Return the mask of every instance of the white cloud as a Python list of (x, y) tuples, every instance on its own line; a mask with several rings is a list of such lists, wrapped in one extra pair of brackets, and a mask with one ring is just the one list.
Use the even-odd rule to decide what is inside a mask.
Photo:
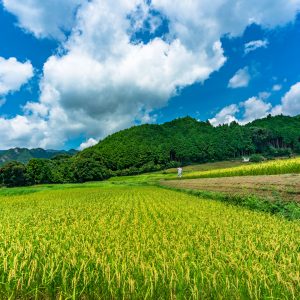
[(241, 105), (244, 109), (244, 113), (242, 119), (238, 122), (243, 123), (248, 123), (256, 119), (259, 119), (265, 117), (270, 113), (270, 108), (271, 110), (272, 106), (270, 103), (266, 103), (263, 99), (261, 99), (254, 97), (252, 97), (245, 101), (246, 102), (241, 103)]
[(22, 63), (18, 61), (14, 57), (7, 59), (0, 57), (0, 97), (8, 94), (19, 90), (23, 84), (25, 84), (33, 75), (33, 67), (29, 61)]
[(271, 93), (269, 92), (263, 91), (265, 92), (260, 92), (258, 96), (258, 98), (264, 100), (268, 99), (271, 95)]
[(172, 0), (152, 0), (154, 7), (165, 14), (170, 21), (170, 26), (171, 34), (180, 38), (184, 44), (197, 47), (200, 43), (204, 47), (226, 32), (232, 35), (240, 35), (246, 26), (254, 22), (269, 27), (280, 25), (294, 19), (295, 13), (299, 8), (300, 0), (279, 0), (275, 1), (269, 0), (257, 0), (251, 1), (243, 0), (239, 1), (233, 0), (218, 0), (214, 1), (208, 0), (196, 0), (192, 1)]
[[(245, 124), (250, 122), (256, 119), (259, 119), (267, 116), (271, 111), (272, 105), (269, 103), (267, 103), (262, 99), (256, 97), (252, 97), (247, 100), (238, 104), (234, 104), (224, 107), (221, 111), (216, 114), (214, 118), (209, 119), (210, 123), (214, 126), (225, 124), (229, 124), (234, 121), (235, 121), (241, 124)], [(244, 111), (241, 118), (236, 117), (239, 112)]]
[(80, 147), (79, 145), (79, 150), (83, 150), (89, 147), (91, 147), (97, 144), (98, 142), (98, 141), (92, 138), (90, 138), (85, 142), (81, 143)]
[(245, 54), (249, 54), (247, 53), (254, 51), (259, 48), (267, 48), (268, 44), (269, 44), (268, 40), (264, 39), (266, 40), (257, 40), (251, 41), (245, 44), (245, 46), (244, 50)]
[(281, 105), (277, 105), (273, 107), (270, 113), (270, 114), (274, 116), (278, 115), (283, 114), (282, 107)]
[(46, 117), (48, 113), (48, 108), (44, 105), (40, 103), (36, 102), (28, 102), (24, 105), (23, 109), (26, 116), (27, 115), (34, 114), (35, 116), (42, 117)]
[[(128, 35), (129, 21), (127, 17), (129, 12), (134, 11), (136, 3), (123, 1), (119, 1), (119, 5), (112, 5), (99, 0), (87, 3), (77, 14), (77, 25), (73, 30), (73, 34), (65, 45), (68, 54), (61, 56), (57, 55), (50, 57), (44, 66), (44, 75), (41, 85), (41, 91), (40, 106), (26, 105), (26, 112), (41, 115), (40, 110), (49, 112), (47, 116), (49, 128), (53, 127), (53, 143), (62, 142), (69, 136), (75, 136), (82, 133), (99, 139), (106, 135), (131, 125), (136, 121), (145, 122), (151, 122), (150, 112), (167, 104), (169, 98), (177, 93), (180, 88), (207, 79), (212, 72), (222, 66), (225, 60), (221, 46), (218, 40), (211, 44), (210, 52), (200, 49), (193, 50), (182, 44), (180, 40), (176, 38), (167, 42), (160, 38), (155, 39), (146, 44), (132, 44)], [(64, 132), (59, 133), (54, 128), (63, 128)], [(55, 143), (48, 147), (58, 147)], [(50, 144), (51, 139), (47, 138)], [(61, 133), (62, 137), (58, 138)]]
[(283, 115), (284, 114), (285, 114), (293, 116), (300, 114), (300, 82), (298, 82), (290, 88), (290, 90), (286, 93), (282, 99), (281, 107)]
[(85, 0), (34, 0), (2, 0), (5, 9), (11, 13), (17, 16), (18, 20), (19, 26), (32, 33), (38, 38), (49, 37), (61, 40), (65, 37), (65, 32), (71, 30), (74, 25), (76, 10), (80, 5), (87, 1)]
[[(237, 121), (241, 124), (245, 124), (257, 119), (263, 118), (270, 114), (274, 116), (282, 114), (284, 115), (295, 116), (300, 114), (300, 81), (292, 86), (288, 92), (283, 96), (279, 105), (273, 106), (265, 101), (269, 97), (263, 97), (265, 93), (260, 93), (259, 97), (252, 97), (238, 105), (234, 104), (224, 107), (215, 117), (209, 120), (212, 125), (215, 126), (222, 124), (229, 124), (233, 121)], [(243, 112), (241, 119), (237, 117), (237, 113), (241, 112), (242, 110)]]
[[(209, 119), (210, 123), (214, 126), (225, 124), (229, 124), (234, 121), (235, 121), (241, 124), (245, 124), (250, 122), (256, 119), (259, 119), (267, 116), (271, 112), (272, 106), (270, 103), (267, 103), (262, 99), (256, 97), (252, 97), (247, 100), (238, 104), (234, 104), (224, 107), (221, 111), (216, 114), (214, 118)], [(237, 114), (242, 112), (242, 117), (238, 119)]]
[[(35, 146), (50, 147), (61, 147), (66, 140), (84, 133), (88, 137), (92, 136), (99, 139), (108, 134), (131, 125), (136, 121), (148, 123), (152, 111), (166, 105), (170, 97), (179, 93), (180, 89), (197, 82), (202, 82), (223, 65), (226, 60), (219, 39), (225, 34), (238, 35), (242, 33), (247, 25), (254, 21), (268, 27), (279, 25), (294, 19), (296, 11), (299, 6), (299, 0), (293, 1), (279, 0), (275, 2), (270, 0), (250, 2), (246, 1), (220, 0), (216, 1), (200, 0), (187, 2), (179, 0), (152, 0), (151, 8), (161, 12), (168, 20), (169, 33), (163, 37), (158, 37), (147, 43), (132, 44), (130, 35), (141, 28), (145, 19), (151, 19), (151, 31), (155, 31), (161, 22), (150, 17), (149, 5), (143, 0), (127, 0), (105, 1), (101, 0), (77, 1), (4, 0), (5, 8), (18, 16), (20, 26), (40, 37), (50, 36), (62, 40), (65, 30), (71, 30), (71, 35), (61, 45), (62, 51), (50, 57), (44, 65), (43, 76), (40, 84), (41, 94), (38, 104), (31, 103), (25, 104), (22, 122), (31, 126), (32, 134), (36, 137), (28, 136), (26, 132), (19, 136), (15, 130), (12, 136), (3, 138), (18, 145), (28, 139), (28, 144), (36, 142)], [(246, 68), (244, 68), (244, 80), (233, 82), (234, 86), (246, 86), (250, 79)], [(3, 119), (0, 128), (10, 128), (16, 119)], [(130, 14), (135, 21), (133, 26), (128, 18)], [(139, 4), (141, 9), (137, 10)]]
[(235, 117), (235, 115), (239, 112), (239, 108), (238, 105), (234, 104), (233, 104), (223, 108), (219, 113), (217, 113), (215, 117), (211, 119), (209, 119), (209, 122), (214, 126), (216, 126), (222, 124), (229, 124), (234, 121), (238, 121), (237, 120)]
[(47, 122), (41, 119), (35, 119), (24, 116), (17, 115), (16, 117), (9, 119), (4, 118), (0, 116), (0, 133), (1, 149), (6, 149), (11, 148), (22, 145), (22, 146), (30, 148), (35, 148), (40, 145), (41, 145), (41, 141), (45, 138), (45, 133), (47, 130)]
[(272, 88), (273, 91), (280, 91), (282, 89), (282, 85), (278, 84), (275, 84)]
[(233, 77), (229, 80), (228, 87), (231, 88), (236, 88), (247, 87), (251, 78), (250, 76), (248, 67), (244, 67), (246, 68), (240, 69), (238, 70)]

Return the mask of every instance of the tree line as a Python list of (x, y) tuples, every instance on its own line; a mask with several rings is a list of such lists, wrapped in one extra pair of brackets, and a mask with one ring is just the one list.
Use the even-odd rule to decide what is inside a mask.
[(288, 156), (300, 152), (300, 116), (292, 117), (279, 115), (274, 117), (270, 116), (242, 126), (235, 122), (225, 125), (214, 127), (208, 122), (200, 122), (190, 117), (180, 118), (161, 125), (155, 124), (146, 124), (123, 130), (109, 136), (94, 146), (84, 150), (73, 156), (63, 154), (50, 159), (32, 159), (26, 164), (15, 162), (10, 162), (0, 168), (0, 184), (8, 187), (50, 183), (76, 183), (88, 181), (104, 180), (112, 176), (129, 175), (161, 170), (167, 168), (190, 164), (233, 159), (254, 154), (259, 154), (269, 158), (280, 156)]

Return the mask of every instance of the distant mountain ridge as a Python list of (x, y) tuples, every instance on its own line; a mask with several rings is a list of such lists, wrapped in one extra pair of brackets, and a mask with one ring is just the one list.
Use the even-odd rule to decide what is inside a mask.
[(37, 158), (46, 159), (50, 159), (58, 155), (62, 154), (66, 154), (72, 156), (78, 152), (78, 151), (74, 149), (68, 150), (53, 150), (49, 149), (47, 150), (40, 148), (29, 149), (25, 148), (20, 148), (16, 147), (18, 148), (14, 148), (6, 150), (0, 150), (0, 166), (3, 165), (8, 162), (13, 161), (17, 161), (23, 163), (27, 163), (31, 160), (29, 159)]

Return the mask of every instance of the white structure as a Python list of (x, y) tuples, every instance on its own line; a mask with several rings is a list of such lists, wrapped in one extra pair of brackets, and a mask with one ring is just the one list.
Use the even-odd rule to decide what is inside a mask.
[(243, 158), (243, 162), (249, 162), (250, 161), (250, 157), (241, 157)]
[(178, 177), (180, 177), (181, 179), (182, 175), (182, 168), (180, 167), (177, 168), (178, 173)]

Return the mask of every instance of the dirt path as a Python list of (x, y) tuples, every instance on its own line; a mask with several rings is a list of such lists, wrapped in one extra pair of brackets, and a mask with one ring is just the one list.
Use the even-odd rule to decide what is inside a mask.
[(163, 185), (177, 188), (192, 189), (220, 192), (228, 194), (244, 195), (249, 194), (253, 194), (261, 197), (265, 197), (271, 200), (275, 200), (279, 198), (288, 201), (295, 201), (300, 203), (300, 174), (286, 174), (284, 175), (275, 175), (253, 176), (230, 177), (197, 179), (187, 179), (167, 181), (161, 181)]

